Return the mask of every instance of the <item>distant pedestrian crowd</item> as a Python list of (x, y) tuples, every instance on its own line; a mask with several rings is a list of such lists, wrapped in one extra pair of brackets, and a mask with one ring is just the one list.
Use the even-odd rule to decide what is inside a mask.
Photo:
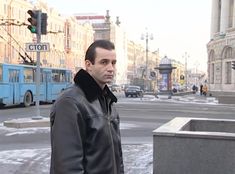
[(207, 96), (208, 90), (208, 88), (206, 84), (202, 85), (201, 83), (200, 88), (200, 95), (202, 95)]
[[(207, 96), (208, 90), (208, 88), (206, 84), (202, 85), (201, 83), (200, 88), (200, 95), (203, 96), (201, 95), (206, 96)], [(198, 87), (195, 85), (193, 85), (192, 89), (194, 94), (198, 91)]]

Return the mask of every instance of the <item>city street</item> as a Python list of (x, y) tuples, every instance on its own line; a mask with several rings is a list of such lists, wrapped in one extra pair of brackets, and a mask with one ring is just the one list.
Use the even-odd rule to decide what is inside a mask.
[[(143, 97), (143, 99), (135, 98), (126, 98), (120, 97), (116, 107), (119, 111), (121, 120), (121, 131), (124, 156), (125, 169), (127, 174), (150, 174), (152, 171), (152, 131), (175, 117), (199, 117), (214, 118), (235, 119), (234, 115), (235, 109), (234, 105), (229, 105), (215, 104), (199, 102), (182, 102), (171, 100), (162, 100)], [(2, 122), (10, 119), (30, 117), (35, 113), (35, 106), (27, 108), (17, 107), (1, 109), (0, 116), (0, 169), (5, 174), (11, 174), (15, 173), (20, 174), (44, 174), (48, 173), (50, 156), (50, 128), (25, 128), (23, 129), (7, 128), (3, 126)], [(41, 116), (48, 117), (51, 105), (40, 105)]]
[[(212, 159), (222, 159), (225, 164), (230, 164), (226, 161), (235, 161), (223, 149), (235, 149), (225, 146), (224, 137), (232, 137), (229, 141), (234, 138), (234, 126), (229, 124), (235, 120), (235, 7), (235, 2), (231, 0), (209, 1), (157, 1), (157, 7), (152, 1), (119, 1), (109, 0), (91, 1), (41, 0), (0, 0), (0, 113), (0, 173), (7, 174), (50, 174), (51, 145), (50, 112), (52, 105), (60, 96), (65, 99), (52, 109), (56, 116), (55, 120), (55, 130), (61, 135), (65, 135), (69, 143), (74, 140), (72, 130), (79, 130), (83, 136), (79, 137), (85, 148), (84, 157), (85, 163), (93, 152), (99, 155), (96, 149), (101, 146), (106, 153), (115, 156), (115, 150), (104, 147), (103, 144), (115, 146), (117, 142), (122, 145), (125, 174), (173, 174), (177, 173), (204, 174), (201, 170), (196, 170), (202, 166), (195, 165), (199, 161), (206, 166), (205, 174), (215, 173), (231, 174), (230, 166), (221, 167), (217, 165), (223, 162)], [(206, 140), (201, 134), (214, 137), (218, 136), (223, 140), (220, 147), (214, 140), (211, 144), (206, 141), (201, 144), (195, 137)], [(114, 109), (107, 102), (114, 99), (106, 89), (110, 89), (118, 99)], [(118, 171), (119, 160), (114, 159), (108, 167), (114, 171)], [(116, 125), (117, 119), (111, 116), (117, 114), (111, 112), (117, 109), (120, 117), (120, 132)], [(107, 142), (100, 139), (102, 133), (112, 138)], [(66, 142), (63, 138), (63, 143), (57, 141), (52, 145), (61, 146)], [(75, 85), (70, 92), (62, 95), (71, 85)], [(121, 142), (114, 132), (118, 130), (121, 134)], [(191, 135), (182, 143), (182, 136)], [(215, 165), (219, 169), (226, 169), (228, 173), (218, 171)], [(80, 114), (86, 114), (84, 118), (76, 118)], [(86, 121), (82, 126), (75, 124), (82, 121)], [(108, 164), (103, 159), (99, 164)], [(202, 145), (206, 147), (205, 151), (201, 151)], [(210, 149), (215, 149), (212, 153), (208, 153)], [(105, 118), (102, 111), (107, 111)], [(170, 142), (179, 137), (178, 141)], [(212, 168), (214, 172), (207, 172)], [(73, 125), (70, 130), (68, 125)], [(171, 168), (170, 172), (164, 171)], [(189, 158), (193, 157), (195, 162)]]

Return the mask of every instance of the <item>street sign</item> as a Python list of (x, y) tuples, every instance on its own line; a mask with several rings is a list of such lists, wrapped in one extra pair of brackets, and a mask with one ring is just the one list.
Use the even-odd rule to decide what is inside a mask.
[(29, 52), (46, 52), (50, 51), (50, 44), (48, 43), (26, 43), (26, 51)]

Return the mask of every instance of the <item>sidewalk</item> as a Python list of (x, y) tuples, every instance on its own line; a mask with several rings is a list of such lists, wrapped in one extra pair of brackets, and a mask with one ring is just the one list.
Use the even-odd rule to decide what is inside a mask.
[[(170, 99), (168, 97), (170, 96), (164, 95), (160, 95), (156, 97), (153, 95), (145, 95), (141, 98), (128, 98), (129, 101), (141, 102), (146, 101), (157, 102), (161, 101), (172, 102), (192, 103), (197, 103), (214, 104), (218, 104), (218, 100), (214, 97), (204, 96), (200, 96), (200, 94), (187, 94), (189, 95), (176, 96), (172, 95)], [(121, 101), (122, 103), (122, 99), (120, 97), (119, 102)]]
[(188, 102), (203, 103), (213, 104), (217, 104), (219, 103), (217, 99), (214, 97), (206, 96), (202, 96), (198, 93), (194, 94), (192, 94), (181, 96), (172, 96), (172, 100), (180, 101), (184, 102)]
[[(24, 149), (20, 150), (0, 151), (0, 165), (1, 173), (6, 174), (48, 174), (50, 165), (50, 148), (45, 148), (41, 149)], [(124, 166), (125, 174), (152, 174), (153, 159), (152, 156), (152, 144), (140, 144), (136, 145), (124, 144), (123, 147), (123, 154)]]

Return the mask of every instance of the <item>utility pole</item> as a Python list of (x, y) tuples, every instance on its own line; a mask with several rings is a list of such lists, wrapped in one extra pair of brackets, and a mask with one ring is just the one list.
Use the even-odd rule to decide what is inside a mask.
[[(33, 117), (33, 119), (40, 119), (42, 118), (40, 114), (40, 107), (39, 109), (40, 101), (40, 53), (38, 50), (36, 54), (37, 55), (36, 68), (37, 66), (36, 71), (36, 97), (37, 95), (36, 103), (37, 113), (36, 117)], [(38, 11), (37, 22), (37, 43), (41, 43), (41, 11)]]
[(153, 40), (153, 38), (152, 33), (150, 36), (147, 29), (146, 27), (146, 31), (145, 36), (143, 33), (141, 39), (144, 40), (145, 38), (146, 46), (145, 52), (146, 56), (145, 54), (146, 60), (145, 71), (146, 75), (145, 86), (144, 87), (146, 91), (148, 87), (147, 88), (148, 84), (147, 86), (148, 72), (148, 54), (149, 48), (148, 50), (149, 39), (152, 40)]
[[(41, 42), (41, 34), (47, 34), (47, 14), (42, 12), (41, 10), (29, 10), (26, 12), (30, 15), (30, 19), (29, 17), (28, 20), (30, 23), (27, 28), (31, 31), (29, 32), (36, 34), (37, 40), (37, 44), (40, 44)], [(37, 55), (36, 68), (36, 109), (37, 111), (36, 116), (33, 116), (32, 119), (42, 119), (42, 116), (40, 116), (40, 95), (40, 73), (41, 75), (40, 68), (40, 52), (38, 49), (36, 55)]]
[(187, 60), (189, 56), (187, 52), (186, 51), (184, 56), (185, 60), (185, 89), (187, 92), (188, 78), (187, 75), (188, 77), (187, 68)]

